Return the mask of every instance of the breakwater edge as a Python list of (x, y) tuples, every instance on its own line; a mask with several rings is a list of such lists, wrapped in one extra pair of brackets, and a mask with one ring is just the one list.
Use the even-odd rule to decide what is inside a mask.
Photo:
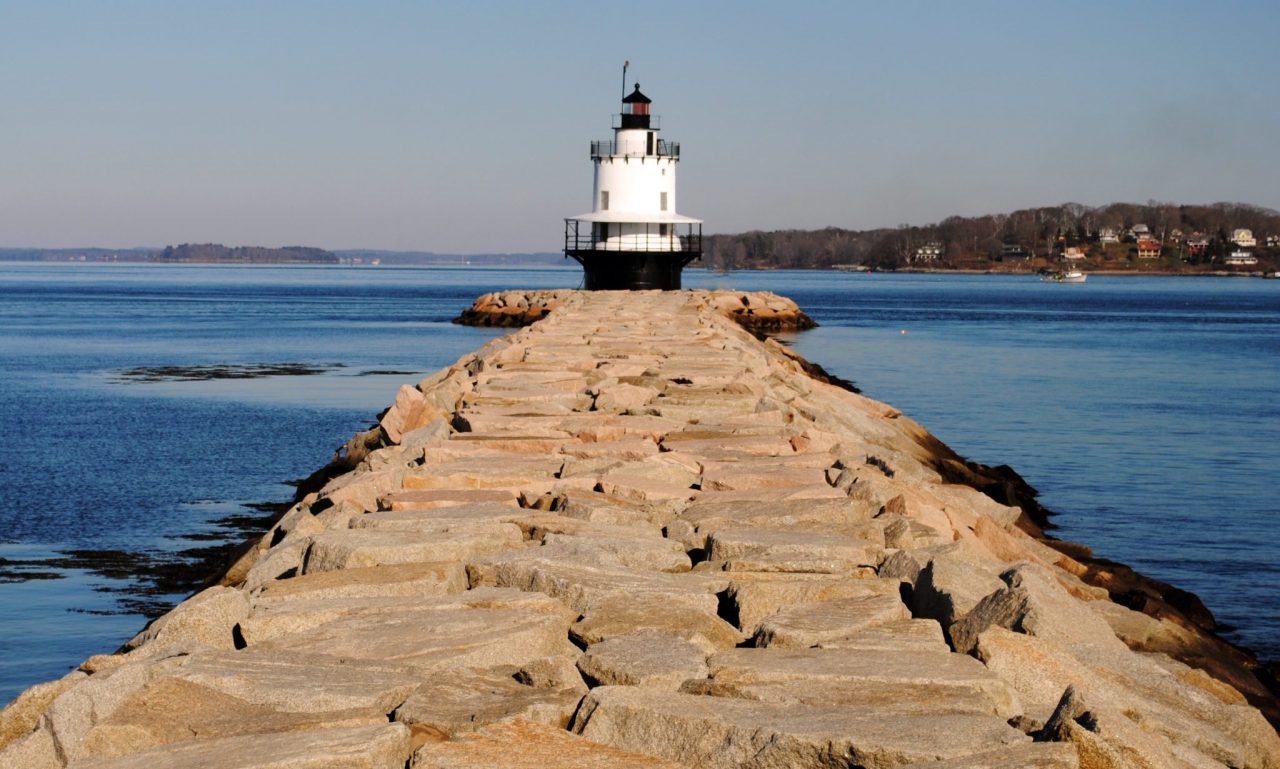
[(344, 459), (354, 467), (305, 497), (215, 586), (155, 622), (120, 654), (94, 658), (62, 681), (29, 691), (4, 713), (6, 732), (18, 732), (0, 759), (118, 767), (218, 761), (235, 767), (351, 754), (350, 766), (459, 765), (501, 755), (506, 763), (574, 750), (608, 765), (746, 765), (765, 760), (792, 765), (894, 766), (949, 758), (1074, 767), (1080, 756), (1113, 756), (1113, 765), (1275, 765), (1275, 734), (1245, 697), (1267, 706), (1243, 662), (1208, 672), (1176, 662), (1177, 654), (1136, 654), (1129, 647), (1154, 642), (1193, 650), (1213, 640), (1156, 585), (1146, 585), (1168, 607), (1162, 620), (1111, 602), (1083, 553), (1064, 553), (1041, 540), (1035, 515), (974, 490), (997, 483), (1017, 502), (1017, 481), (961, 460), (896, 410), (810, 377), (796, 357), (776, 342), (762, 342), (687, 295), (577, 295), (529, 329), (496, 340), (400, 395), (373, 432), (353, 440)]

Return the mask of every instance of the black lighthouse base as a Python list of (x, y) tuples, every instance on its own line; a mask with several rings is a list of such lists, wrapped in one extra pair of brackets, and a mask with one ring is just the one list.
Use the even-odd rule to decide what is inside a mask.
[(586, 290), (679, 290), (681, 286), (681, 273), (684, 266), (698, 257), (697, 253), (682, 252), (600, 251), (573, 251), (565, 252), (584, 267), (584, 286)]

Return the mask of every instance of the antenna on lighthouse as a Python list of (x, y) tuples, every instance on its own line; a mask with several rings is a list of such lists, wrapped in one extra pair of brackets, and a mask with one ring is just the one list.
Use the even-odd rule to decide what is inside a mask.
[(625, 60), (622, 73), (622, 85), (621, 94), (622, 98), (626, 98), (626, 74), (629, 67), (629, 60)]

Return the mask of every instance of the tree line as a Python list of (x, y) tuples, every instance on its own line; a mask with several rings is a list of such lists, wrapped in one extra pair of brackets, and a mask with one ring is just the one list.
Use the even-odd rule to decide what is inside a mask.
[(339, 260), (336, 254), (319, 248), (299, 246), (275, 248), (252, 246), (230, 247), (215, 243), (195, 244), (185, 243), (177, 246), (167, 246), (155, 256), (155, 261), (162, 262), (241, 263), (286, 263), (337, 264)]
[(819, 230), (750, 231), (745, 233), (708, 235), (704, 239), (703, 264), (712, 269), (829, 269), (834, 267), (860, 265), (874, 269), (900, 269), (918, 264), (921, 247), (939, 250), (931, 266), (956, 269), (989, 267), (1004, 261), (1009, 254), (1052, 258), (1068, 247), (1097, 242), (1101, 233), (1108, 230), (1132, 240), (1131, 229), (1144, 224), (1152, 237), (1171, 245), (1200, 235), (1209, 241), (1209, 249), (1184, 261), (1211, 260), (1231, 249), (1230, 237), (1237, 228), (1250, 229), (1264, 249), (1267, 235), (1280, 235), (1280, 212), (1244, 203), (1189, 205), (1149, 201), (1145, 204), (1115, 203), (1095, 208), (1073, 203), (973, 217), (953, 216), (934, 224), (865, 230), (852, 230), (830, 227)]

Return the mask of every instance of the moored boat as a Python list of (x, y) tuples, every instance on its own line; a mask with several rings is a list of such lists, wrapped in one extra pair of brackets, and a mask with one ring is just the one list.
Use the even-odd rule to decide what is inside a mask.
[(1084, 283), (1087, 279), (1087, 275), (1079, 270), (1073, 269), (1063, 272), (1058, 272), (1046, 274), (1041, 277), (1041, 282), (1066, 283)]

